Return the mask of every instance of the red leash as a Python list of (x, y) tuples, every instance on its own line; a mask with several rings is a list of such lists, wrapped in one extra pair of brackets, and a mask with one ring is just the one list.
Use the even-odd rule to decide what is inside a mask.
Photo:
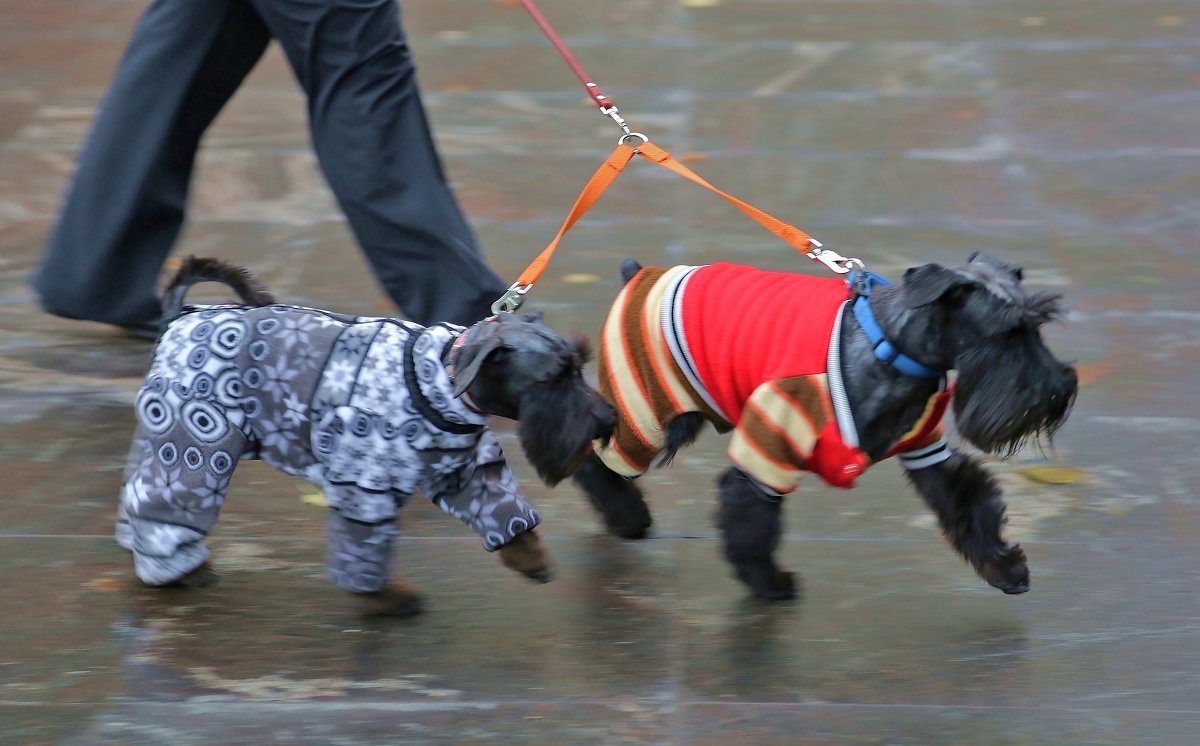
[(565, 45), (547, 20), (532, 0), (520, 0), (522, 5), (550, 42), (557, 50), (585, 88), (586, 92), (599, 107), (602, 114), (611, 118), (628, 134), (633, 134), (613, 102), (591, 78)]

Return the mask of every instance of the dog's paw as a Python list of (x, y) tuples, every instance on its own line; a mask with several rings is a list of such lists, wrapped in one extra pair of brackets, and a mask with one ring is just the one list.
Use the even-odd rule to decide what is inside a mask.
[(206, 561), (187, 574), (175, 580), (160, 586), (164, 588), (182, 588), (186, 589), (203, 588), (216, 584), (219, 580), (219, 575), (210, 562)]
[(363, 613), (368, 616), (383, 616), (395, 618), (409, 617), (420, 613), (423, 609), (423, 600), (416, 588), (403, 580), (393, 579), (382, 590), (372, 593), (359, 594), (360, 604)]
[(527, 577), (539, 583), (545, 584), (550, 582), (555, 578), (554, 570), (548, 566), (544, 566), (522, 573)]
[(796, 598), (796, 579), (794, 573), (780, 570), (772, 565), (755, 564), (737, 566), (737, 575), (739, 579), (750, 587), (754, 595), (761, 600), (774, 601), (790, 600)]
[(644, 516), (604, 515), (605, 526), (610, 533), (620, 538), (630, 540), (639, 540), (646, 537), (652, 524), (652, 520), (648, 513)]
[(553, 579), (553, 572), (549, 558), (542, 546), (539, 536), (532, 530), (519, 535), (498, 550), (501, 562), (507, 567), (539, 583), (547, 583)]
[(991, 585), (1010, 595), (1026, 593), (1030, 588), (1030, 574), (1027, 563), (1026, 555), (1019, 545), (1013, 545), (995, 558), (984, 562), (979, 571), (980, 576)]

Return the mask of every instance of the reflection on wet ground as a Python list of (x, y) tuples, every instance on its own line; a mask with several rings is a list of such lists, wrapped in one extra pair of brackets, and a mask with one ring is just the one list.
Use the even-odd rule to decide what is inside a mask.
[[(559, 579), (534, 587), (501, 568), (457, 522), (420, 503), (405, 509), (398, 565), (428, 595), (429, 613), (407, 622), (364, 621), (321, 574), (323, 511), (303, 500), (309, 488), (257, 464), (241, 466), (213, 543), (222, 583), (197, 593), (141, 589), (109, 530), (147, 344), (39, 313), (25, 284), (90, 120), (141, 3), (8, 0), (0, 15), (0, 468), (10, 493), (0, 504), (0, 728), (6, 743), (412, 743), (501, 741), (516, 743), (1191, 743), (1200, 725), (1200, 512), (1195, 495), (1200, 409), (1194, 394), (1200, 312), (1198, 245), (1200, 4), (1151, 0), (800, 2), (781, 0), (623, 0), (552, 5), (545, 10), (634, 124), (720, 186), (801, 226), (886, 275), (923, 261), (956, 262), (980, 248), (1025, 266), (1029, 284), (1064, 292), (1072, 314), (1049, 335), (1057, 351), (1079, 362), (1084, 385), (1074, 417), (1053, 450), (993, 464), (1009, 496), (1011, 533), (1031, 554), (1034, 591), (1011, 599), (983, 586), (949, 550), (896, 469), (878, 468), (851, 494), (808, 485), (788, 502), (785, 562), (804, 576), (801, 600), (769, 608), (749, 601), (718, 555), (710, 511), (724, 443), (713, 436), (648, 481), (657, 520), (654, 538), (634, 544), (607, 538), (572, 487), (546, 491), (520, 459), (514, 467), (541, 511)], [(513, 277), (553, 233), (579, 187), (610, 148), (615, 130), (596, 115), (515, 2), (411, 0), (403, 6), (446, 165), (495, 267)], [(272, 51), (207, 136), (180, 253), (215, 255), (252, 267), (282, 299), (349, 312), (391, 313), (356, 251), (308, 151), (302, 101), (278, 52)], [(572, 235), (532, 300), (561, 331), (593, 334), (618, 284), (618, 261), (701, 263), (729, 258), (778, 269), (817, 270), (706, 193), (637, 162)], [(499, 436), (515, 453), (512, 428), (500, 423)]]

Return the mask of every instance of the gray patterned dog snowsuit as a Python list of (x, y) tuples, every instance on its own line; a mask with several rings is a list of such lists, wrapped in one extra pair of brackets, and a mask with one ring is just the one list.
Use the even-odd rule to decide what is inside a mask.
[(149, 585), (163, 585), (194, 571), (210, 554), (203, 541), (215, 523), (237, 460), (259, 458), (284, 472), (316, 483), (325, 490), (332, 512), (328, 522), (327, 569), (335, 584), (354, 592), (380, 590), (388, 576), (397, 510), (417, 489), (481, 535), (485, 548), (492, 552), (539, 523), (538, 513), (522, 498), (496, 438), (486, 427), (486, 418), (455, 399), (441, 357), (463, 328), (446, 324), (427, 327), (387, 318), (350, 317), (286, 304), (257, 307), (222, 305), (186, 308), (160, 339), (145, 383), (137, 397), (138, 424), (122, 491), (116, 534), (119, 544), (133, 552), (137, 576)]

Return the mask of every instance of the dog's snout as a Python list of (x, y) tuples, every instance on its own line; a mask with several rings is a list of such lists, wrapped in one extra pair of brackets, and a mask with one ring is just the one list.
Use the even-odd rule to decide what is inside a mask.
[(1078, 375), (1076, 370), (1073, 366), (1065, 364), (1061, 364), (1058, 378), (1057, 395), (1068, 400), (1073, 400), (1076, 395), (1078, 387)]

